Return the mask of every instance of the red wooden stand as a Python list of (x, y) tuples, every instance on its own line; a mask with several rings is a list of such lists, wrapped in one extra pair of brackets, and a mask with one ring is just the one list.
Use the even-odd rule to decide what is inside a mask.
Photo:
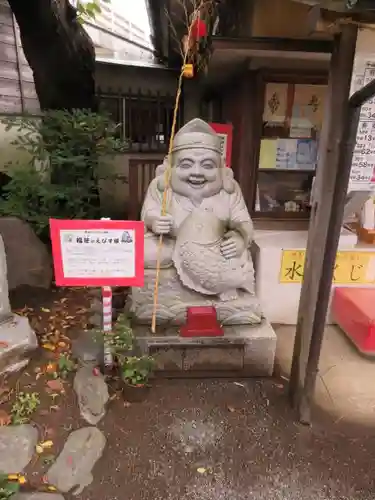
[(370, 355), (375, 355), (375, 289), (371, 288), (358, 288), (345, 287), (341, 288), (335, 288), (332, 301), (332, 316), (335, 321), (352, 341), (360, 352)]
[(180, 332), (180, 337), (215, 337), (224, 335), (224, 331), (218, 321), (215, 307), (211, 306), (196, 306), (196, 307), (187, 307), (187, 321), (185, 326), (181, 327)]

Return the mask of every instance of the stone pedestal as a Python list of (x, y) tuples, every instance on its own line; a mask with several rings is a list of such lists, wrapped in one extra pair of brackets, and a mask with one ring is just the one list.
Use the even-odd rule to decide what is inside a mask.
[(154, 336), (149, 327), (144, 326), (136, 326), (134, 330), (138, 344), (142, 352), (154, 356), (156, 363), (156, 371), (160, 374), (177, 377), (248, 376), (271, 376), (273, 372), (276, 343), (276, 335), (272, 327), (267, 321), (263, 320), (261, 324), (256, 326), (242, 325), (224, 327), (224, 336), (218, 337), (200, 337), (188, 338), (180, 337), (178, 327), (159, 328)]
[(28, 364), (29, 360), (28, 356), (36, 349), (38, 345), (36, 336), (29, 323), (28, 319), (24, 317), (16, 315), (12, 315), (9, 319), (0, 323), (0, 374), (16, 371), (22, 368)]
[(28, 354), (37, 347), (37, 338), (29, 323), (28, 319), (24, 317), (12, 314), (9, 301), (7, 275), (7, 267), (3, 241), (0, 235), (0, 374), (18, 370), (25, 366), (28, 362)]

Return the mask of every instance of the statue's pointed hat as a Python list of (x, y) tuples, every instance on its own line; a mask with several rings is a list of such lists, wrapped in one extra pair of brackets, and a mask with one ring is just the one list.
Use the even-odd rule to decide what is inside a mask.
[(173, 144), (172, 152), (175, 152), (184, 149), (204, 148), (221, 154), (221, 139), (209, 124), (199, 118), (195, 118), (187, 123), (179, 130), (175, 136)]

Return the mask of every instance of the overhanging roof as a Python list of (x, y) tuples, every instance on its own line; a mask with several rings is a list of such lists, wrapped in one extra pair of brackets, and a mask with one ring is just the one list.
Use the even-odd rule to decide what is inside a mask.
[[(375, 0), (292, 0), (297, 3), (301, 3), (321, 10), (323, 17), (332, 22), (338, 18), (348, 17), (359, 23), (375, 23)], [(181, 5), (181, 1), (175, 0), (146, 0), (152, 31), (152, 40), (159, 57), (164, 61), (168, 60), (172, 61), (172, 52), (170, 49), (170, 43), (174, 36), (170, 27), (171, 10), (175, 9), (177, 4)], [(222, 0), (220, 1), (230, 3), (231, 0)], [(278, 49), (282, 51), (288, 49)], [(254, 0), (246, 0), (250, 2)]]
[(212, 52), (209, 60), (207, 75), (203, 81), (208, 86), (220, 85), (231, 79), (233, 75), (245, 69), (261, 69), (291, 70), (298, 69), (311, 70), (312, 72), (323, 73), (327, 72), (334, 42), (327, 40), (318, 40), (310, 39), (306, 40), (296, 39), (252, 37), (253, 38), (237, 38), (233, 39), (223, 38), (214, 38), (212, 44)]

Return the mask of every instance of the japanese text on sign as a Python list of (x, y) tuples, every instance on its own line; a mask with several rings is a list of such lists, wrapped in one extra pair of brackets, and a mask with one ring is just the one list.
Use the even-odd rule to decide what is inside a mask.
[[(368, 190), (375, 186), (375, 177), (374, 173), (375, 163), (375, 99), (371, 97), (361, 108), (360, 118), (357, 131), (356, 144), (353, 154), (351, 171), (349, 183), (349, 190)], [(375, 63), (371, 61), (362, 61), (358, 66), (352, 85), (353, 91), (357, 91), (375, 78)]]
[(68, 278), (80, 278), (85, 277), (98, 278), (107, 276), (116, 277), (129, 277), (134, 276), (135, 268), (135, 258), (134, 231), (104, 230), (62, 230), (60, 233), (64, 275)]
[[(375, 252), (347, 251), (337, 252), (333, 282), (336, 284), (348, 285), (349, 284), (375, 284)], [(305, 250), (284, 250), (282, 254), (280, 274), (279, 279), (280, 283), (302, 283), (304, 270), (305, 254)]]
[(143, 241), (144, 235), (143, 223), (138, 221), (113, 221), (109, 220), (93, 221), (74, 221), (50, 220), (56, 284), (64, 286), (88, 286), (93, 285), (98, 286), (143, 286)]

